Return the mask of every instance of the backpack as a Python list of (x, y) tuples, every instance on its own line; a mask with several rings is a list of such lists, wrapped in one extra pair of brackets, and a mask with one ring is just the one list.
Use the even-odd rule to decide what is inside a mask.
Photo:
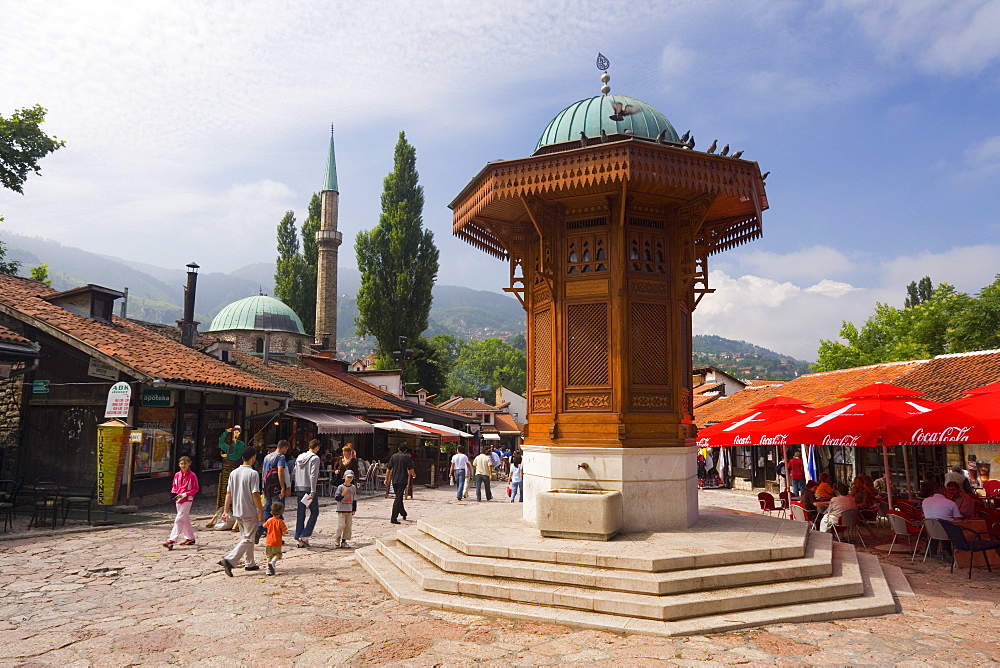
[(264, 478), (263, 484), (264, 494), (269, 497), (277, 497), (281, 492), (282, 487), (278, 467), (274, 466), (268, 470)]

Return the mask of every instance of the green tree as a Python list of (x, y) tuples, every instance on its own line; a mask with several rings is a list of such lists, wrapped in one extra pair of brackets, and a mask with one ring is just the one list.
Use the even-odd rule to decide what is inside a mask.
[(277, 255), (275, 279), (275, 296), (301, 315), (299, 311), (300, 306), (302, 273), (302, 259), (299, 250), (299, 240), (297, 234), (295, 217), (293, 211), (287, 211), (277, 227)]
[(931, 280), (927, 275), (918, 282), (911, 282), (907, 287), (907, 296), (904, 302), (904, 308), (909, 308), (917, 306), (931, 298), (933, 294), (933, 289)]
[(445, 390), (448, 375), (455, 362), (449, 358), (449, 350), (445, 347), (437, 344), (431, 339), (427, 339), (421, 336), (416, 339), (411, 346), (414, 351), (413, 360), (407, 371), (412, 373), (414, 380), (410, 381), (418, 387), (426, 390), (429, 395), (439, 395)]
[(30, 278), (43, 284), (50, 287), (52, 282), (49, 277), (48, 264), (41, 264), (30, 269)]
[(427, 327), (432, 298), (432, 288), (437, 277), (439, 252), (433, 242), (433, 233), (422, 228), (423, 190), (418, 184), (415, 150), (406, 140), (405, 133), (400, 132), (394, 155), (394, 168), (384, 180), (384, 188), (381, 200), (382, 210), (378, 224), (370, 231), (360, 231), (356, 237), (355, 250), (361, 276), (361, 285), (357, 295), (358, 314), (355, 324), (359, 336), (372, 335), (376, 340), (376, 353), (381, 363), (386, 364), (401, 335), (413, 342)]
[[(30, 172), (40, 173), (39, 160), (52, 152), (65, 145), (65, 142), (45, 134), (41, 128), (46, 112), (39, 104), (32, 107), (15, 110), (9, 119), (0, 115), (0, 186), (23, 195), (23, 186)], [(20, 262), (6, 259), (7, 250), (5, 244), (0, 240), (0, 273), (15, 275), (20, 268)]]
[(319, 193), (314, 193), (309, 204), (307, 217), (301, 227), (302, 255), (300, 289), (301, 293), (300, 297), (301, 311), (297, 311), (308, 334), (314, 334), (317, 287), (318, 263), (318, 245), (316, 241), (316, 233), (320, 230), (322, 202)]
[(952, 327), (949, 332), (952, 343), (952, 352), (965, 352), (977, 350), (990, 350), (1000, 348), (1000, 274), (998, 274), (993, 283), (983, 288), (975, 298), (963, 303), (957, 308)]
[(526, 356), (524, 351), (518, 350), (498, 337), (479, 340), (471, 340), (462, 345), (454, 366), (449, 374), (446, 389), (446, 394), (460, 396), (474, 396), (481, 391), (487, 391), (490, 397), (494, 396), (496, 389), (502, 385), (519, 394), (524, 394), (526, 383)]
[(46, 110), (38, 104), (33, 107), (15, 110), (9, 119), (0, 116), (0, 185), (23, 195), (23, 185), (30, 172), (40, 173), (39, 160), (52, 152), (65, 145), (65, 142), (46, 135), (41, 126), (45, 118)]

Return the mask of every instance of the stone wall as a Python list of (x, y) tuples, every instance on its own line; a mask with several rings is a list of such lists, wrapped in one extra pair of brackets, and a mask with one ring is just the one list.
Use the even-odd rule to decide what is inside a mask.
[[(301, 354), (308, 351), (307, 346), (313, 346), (313, 337), (287, 332), (271, 332), (270, 338), (269, 349), (272, 354), (285, 355)], [(264, 332), (249, 330), (231, 330), (211, 333), (217, 340), (232, 342), (237, 350), (251, 354), (256, 353), (258, 346), (258, 340), (264, 337)]]
[[(22, 424), (23, 392), (24, 376), (16, 376), (12, 378), (0, 381), (0, 478), (12, 478), (16, 476), (18, 456), (18, 445), (20, 441)], [(12, 364), (12, 374), (24, 369), (24, 363)]]

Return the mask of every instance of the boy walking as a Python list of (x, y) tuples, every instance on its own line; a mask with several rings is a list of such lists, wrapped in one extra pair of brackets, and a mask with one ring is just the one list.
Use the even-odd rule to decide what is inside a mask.
[(352, 520), (357, 508), (356, 492), (358, 487), (354, 484), (354, 472), (348, 469), (343, 472), (344, 482), (338, 486), (334, 497), (337, 502), (338, 525), (335, 536), (335, 548), (349, 548), (347, 541), (352, 537)]
[(266, 575), (271, 576), (276, 574), (276, 563), (282, 556), (283, 534), (287, 532), (287, 527), (283, 519), (284, 503), (275, 500), (271, 505), (271, 517), (266, 520), (263, 525), (266, 533), (265, 544), (265, 554), (267, 561)]

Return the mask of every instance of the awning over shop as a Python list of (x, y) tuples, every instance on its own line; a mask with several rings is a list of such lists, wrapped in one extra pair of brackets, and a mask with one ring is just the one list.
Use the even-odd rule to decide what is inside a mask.
[(292, 408), (285, 412), (293, 416), (316, 424), (318, 433), (323, 434), (369, 434), (374, 433), (373, 425), (355, 416), (330, 412), (316, 409)]
[(459, 442), (459, 436), (448, 432), (442, 429), (443, 425), (431, 424), (422, 422), (404, 421), (418, 428), (428, 431), (432, 434), (438, 436), (442, 443), (449, 442)]
[(422, 421), (410, 420), (406, 421), (419, 427), (427, 427), (449, 434), (465, 438), (473, 438), (473, 434), (457, 429), (448, 426), (435, 423), (427, 423)]
[(501, 440), (499, 434), (493, 433), (483, 433), (482, 436), (483, 440), (497, 441)]
[(391, 420), (386, 422), (376, 423), (370, 426), (381, 430), (390, 431), (426, 437), (431, 437), (435, 435), (431, 431), (416, 426), (402, 420)]

